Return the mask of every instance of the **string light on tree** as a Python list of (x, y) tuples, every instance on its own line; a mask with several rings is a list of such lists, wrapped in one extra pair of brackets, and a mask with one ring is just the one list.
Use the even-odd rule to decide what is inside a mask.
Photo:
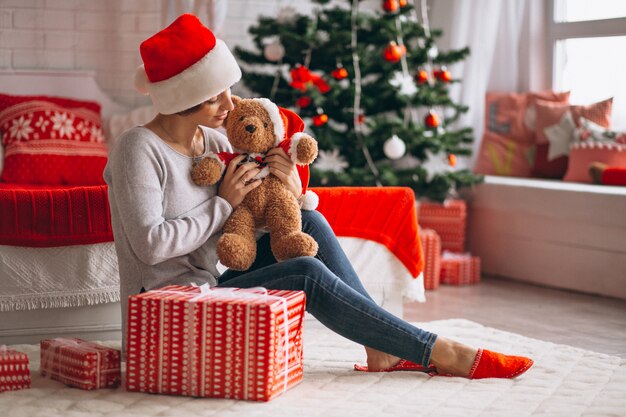
[(448, 157), (448, 162), (451, 167), (455, 167), (457, 163), (457, 158), (455, 154), (449, 154)]
[(405, 155), (406, 149), (406, 143), (395, 134), (385, 142), (383, 148), (384, 154), (390, 159), (395, 160), (400, 158)]

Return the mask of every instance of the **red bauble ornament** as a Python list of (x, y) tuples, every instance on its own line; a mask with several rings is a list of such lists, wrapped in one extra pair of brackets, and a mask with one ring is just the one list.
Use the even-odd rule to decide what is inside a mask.
[(448, 160), (449, 164), (451, 167), (455, 167), (457, 163), (457, 158), (455, 154), (449, 154), (448, 156)]
[(383, 51), (383, 58), (388, 61), (394, 63), (399, 61), (406, 53), (406, 47), (403, 45), (398, 45), (395, 41), (391, 41)]
[(365, 116), (362, 112), (357, 118), (357, 122), (358, 124), (362, 124), (365, 120)]
[(434, 70), (433, 74), (437, 80), (447, 83), (451, 81), (452, 80), (452, 76), (449, 70), (448, 71), (446, 67), (442, 67), (438, 70)]
[(421, 85), (422, 84), (426, 83), (428, 80), (428, 72), (425, 70), (422, 69), (418, 71), (415, 76), (416, 82)]
[[(397, 11), (399, 7), (398, 0), (383, 0), (382, 5), (383, 9), (388, 12), (395, 12)], [(406, 2), (406, 0), (405, 0), (405, 4)]]
[(309, 106), (311, 104), (312, 100), (310, 97), (306, 96), (302, 96), (296, 100), (296, 105), (301, 108), (305, 108)]
[(438, 127), (440, 123), (438, 115), (435, 112), (431, 111), (426, 116), (424, 120), (425, 125), (429, 128), (434, 128)]
[(315, 116), (312, 119), (315, 126), (321, 126), (327, 123), (328, 121), (328, 115), (327, 115), (323, 113)]
[(408, 2), (408, 0), (399, 0), (398, 3), (400, 8), (403, 8), (407, 6)]
[(330, 73), (336, 80), (342, 80), (348, 77), (348, 71), (343, 67), (338, 67)]

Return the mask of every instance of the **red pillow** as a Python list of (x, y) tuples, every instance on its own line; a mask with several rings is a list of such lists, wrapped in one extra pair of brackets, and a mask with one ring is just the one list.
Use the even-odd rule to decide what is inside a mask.
[[(580, 118), (583, 117), (605, 128), (610, 126), (612, 103), (612, 98), (586, 106), (560, 104), (538, 100), (536, 107), (537, 111), (535, 131), (537, 143), (533, 173), (535, 177), (561, 179), (565, 174), (568, 164), (568, 156), (564, 154), (554, 158), (550, 158), (550, 142), (546, 133), (552, 135), (553, 147), (557, 142), (573, 141), (575, 128), (580, 125)], [(564, 136), (559, 139), (559, 135)]]
[(107, 159), (107, 149), (105, 145), (99, 103), (75, 100), (66, 98), (42, 96), (16, 96), (0, 94), (0, 132), (5, 150), (3, 171), (0, 180), (9, 183), (59, 185), (95, 185), (104, 184), (102, 175)]
[(600, 162), (612, 167), (626, 167), (626, 145), (615, 142), (599, 142), (587, 141), (573, 144), (570, 149), (569, 162), (564, 181), (590, 183), (592, 182), (588, 172), (592, 162)]
[(549, 91), (528, 93), (487, 93), (485, 111), (485, 128), (475, 168), (475, 172), (483, 174), (526, 177), (531, 175), (534, 158), (534, 151), (535, 141), (534, 137), (535, 109), (535, 103), (539, 100), (547, 100), (561, 102), (567, 102), (569, 98), (569, 92), (560, 93)]

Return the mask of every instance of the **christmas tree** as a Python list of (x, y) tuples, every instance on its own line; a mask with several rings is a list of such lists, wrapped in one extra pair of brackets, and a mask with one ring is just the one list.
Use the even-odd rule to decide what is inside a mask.
[(449, 84), (459, 82), (446, 67), (463, 59), (470, 53), (468, 48), (443, 52), (437, 50), (436, 41), (443, 33), (429, 28), (425, 0), (421, 6), (421, 20), (414, 4), (407, 0), (384, 0), (379, 10), (363, 10), (358, 0), (348, 1), (344, 4), (330, 4), (329, 0), (316, 0), (317, 6), (312, 15), (302, 15), (290, 7), (283, 7), (276, 17), (262, 17), (250, 29), (256, 50), (236, 49), (237, 56), (244, 65), (244, 84), (254, 93), (271, 99), (281, 106), (293, 109), (304, 118), (319, 143), (320, 153), (311, 170), (311, 185), (398, 185), (411, 187), (418, 197), (441, 201), (459, 190), (482, 180), (468, 170), (455, 168), (457, 156), (471, 155), (472, 129), (450, 127), (468, 107), (452, 102), (449, 93)]

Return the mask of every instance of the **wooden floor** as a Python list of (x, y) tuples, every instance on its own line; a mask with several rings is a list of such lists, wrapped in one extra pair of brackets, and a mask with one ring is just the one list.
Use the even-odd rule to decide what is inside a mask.
[(462, 318), (474, 321), (490, 327), (513, 332), (534, 338), (577, 347), (618, 356), (626, 359), (626, 300), (608, 298), (536, 286), (508, 280), (484, 277), (481, 283), (469, 287), (442, 286), (436, 290), (426, 292), (427, 303), (405, 303), (405, 319), (409, 321), (427, 321), (452, 318)]

